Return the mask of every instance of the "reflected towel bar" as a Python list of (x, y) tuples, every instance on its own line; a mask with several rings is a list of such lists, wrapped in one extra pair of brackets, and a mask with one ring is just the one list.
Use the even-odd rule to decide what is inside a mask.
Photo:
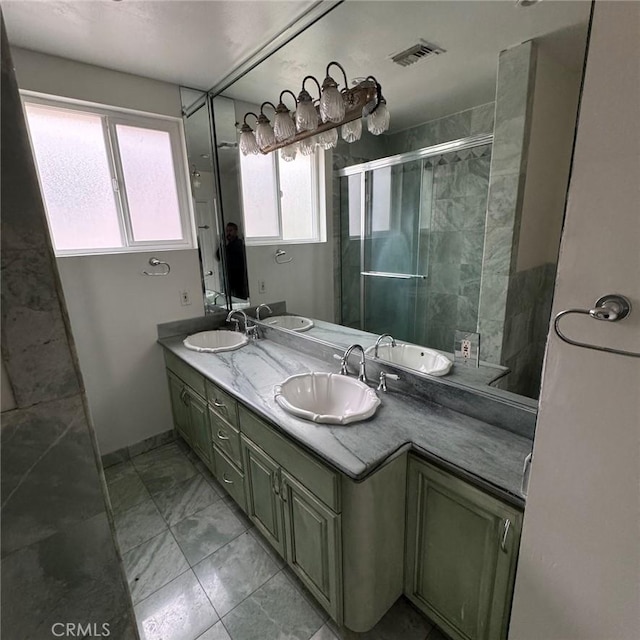
[(167, 262), (162, 261), (155, 257), (149, 258), (149, 264), (154, 267), (162, 265), (166, 267), (166, 271), (151, 273), (145, 270), (143, 274), (147, 276), (166, 276), (170, 273), (171, 267)]
[(559, 338), (568, 344), (584, 348), (620, 355), (632, 357), (640, 357), (640, 352), (625, 351), (613, 348), (589, 344), (573, 340), (567, 337), (560, 329), (559, 324), (561, 319), (566, 315), (575, 314), (587, 315), (595, 319), (611, 322), (615, 322), (623, 319), (627, 317), (631, 310), (631, 305), (628, 299), (622, 295), (614, 294), (608, 294), (598, 299), (595, 304), (594, 308), (588, 309), (567, 309), (557, 314), (554, 319), (554, 329)]
[(364, 276), (373, 277), (391, 278), (398, 279), (426, 279), (426, 276), (421, 274), (414, 274), (398, 273), (390, 272), (368, 271), (361, 271), (360, 275)]

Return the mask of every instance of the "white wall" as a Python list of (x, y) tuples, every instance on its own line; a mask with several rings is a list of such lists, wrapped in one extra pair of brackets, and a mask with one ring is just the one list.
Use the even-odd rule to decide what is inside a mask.
[(25, 89), (53, 95), (176, 117), (181, 117), (181, 105), (179, 87), (168, 83), (141, 77), (16, 47), (12, 47), (11, 51), (20, 90)]
[[(156, 324), (204, 314), (203, 310), (197, 250), (57, 258), (57, 262), (92, 416), (101, 453), (107, 453), (172, 428), (171, 414), (162, 349), (156, 342)], [(152, 269), (147, 262), (152, 255), (171, 264), (171, 273), (165, 277), (143, 276), (142, 271)], [(190, 291), (192, 302), (191, 306), (181, 306), (179, 293), (186, 289)]]
[[(525, 515), (509, 640), (638, 640), (640, 632), (640, 359), (589, 351), (565, 344), (552, 335), (546, 355), (530, 487)], [(582, 316), (564, 325), (566, 332), (578, 339), (640, 352), (640, 193), (637, 180), (640, 175), (640, 3), (596, 1), (577, 142), (556, 285), (555, 312), (568, 307), (588, 307), (602, 294), (616, 292), (627, 294), (635, 308), (630, 317), (617, 324), (598, 322)]]
[[(204, 314), (197, 249), (161, 252), (61, 258), (57, 260), (81, 368), (101, 453), (107, 453), (172, 428), (169, 399), (161, 347), (156, 344), (156, 324)], [(173, 85), (21, 49), (13, 48), (13, 53), (19, 87), (43, 93), (177, 117), (181, 115), (179, 87)], [(141, 275), (152, 255), (165, 260), (172, 266), (168, 277), (149, 277)], [(190, 290), (192, 302), (191, 306), (180, 306), (179, 290)]]
[(537, 46), (537, 56), (530, 140), (527, 161), (526, 181), (523, 198), (521, 226), (516, 270), (520, 271), (556, 261), (560, 240), (574, 136), (581, 77), (581, 70), (568, 69), (543, 38)]

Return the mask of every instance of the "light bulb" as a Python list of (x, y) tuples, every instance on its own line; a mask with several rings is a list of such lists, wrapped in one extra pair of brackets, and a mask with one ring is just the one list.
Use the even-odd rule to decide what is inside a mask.
[(361, 138), (362, 130), (362, 118), (357, 119), (352, 121), (344, 124), (341, 128), (341, 134), (343, 139), (348, 143), (353, 143)]
[(303, 89), (298, 96), (298, 102), (296, 112), (296, 127), (298, 131), (303, 131), (307, 130), (312, 131), (316, 129), (318, 125), (318, 114), (309, 93)]
[(373, 112), (368, 115), (367, 122), (369, 132), (375, 135), (379, 135), (388, 130), (390, 122), (390, 115), (386, 105), (386, 101), (381, 98), (379, 105)]
[(345, 106), (342, 94), (337, 88), (336, 82), (329, 76), (323, 82), (319, 107), (320, 115), (323, 122), (339, 122), (344, 119), (345, 113)]

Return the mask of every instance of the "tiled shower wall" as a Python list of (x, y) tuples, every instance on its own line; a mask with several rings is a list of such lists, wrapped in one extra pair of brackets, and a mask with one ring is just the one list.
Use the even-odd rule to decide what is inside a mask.
[(93, 430), (87, 417), (85, 400), (45, 220), (44, 212), (3, 23), (2, 28), (2, 359), (15, 399), (15, 408), (2, 414), (2, 637), (11, 638), (53, 638), (52, 625), (58, 623), (104, 624), (109, 624), (111, 637), (126, 640), (138, 638), (129, 596), (115, 542)]

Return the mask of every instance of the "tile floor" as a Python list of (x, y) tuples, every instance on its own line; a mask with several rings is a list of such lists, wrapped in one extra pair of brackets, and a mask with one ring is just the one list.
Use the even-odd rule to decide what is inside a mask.
[(142, 640), (447, 640), (403, 598), (399, 600), (373, 630), (363, 635), (338, 628), (268, 545), (239, 508), (218, 484), (200, 460), (179, 440), (106, 469), (105, 474), (114, 513), (116, 529)]

